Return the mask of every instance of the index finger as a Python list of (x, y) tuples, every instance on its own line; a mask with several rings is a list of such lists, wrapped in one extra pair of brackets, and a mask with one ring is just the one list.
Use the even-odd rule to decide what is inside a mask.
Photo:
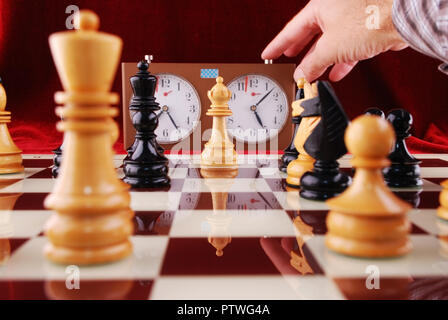
[(314, 35), (318, 33), (320, 30), (315, 18), (314, 10), (312, 5), (313, 1), (307, 4), (283, 29), (270, 43), (264, 50), (262, 54), (262, 59), (276, 59), (284, 53), (287, 49), (296, 44), (301, 44), (293, 50), (298, 53), (307, 45)]

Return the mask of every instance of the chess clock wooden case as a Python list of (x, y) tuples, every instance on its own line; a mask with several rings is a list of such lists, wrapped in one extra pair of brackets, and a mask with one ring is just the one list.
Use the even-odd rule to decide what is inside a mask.
[[(228, 134), (235, 139), (237, 151), (241, 152), (258, 150), (259, 152), (283, 150), (291, 142), (292, 130), (290, 104), (294, 99), (296, 87), (292, 77), (295, 68), (295, 64), (276, 64), (176, 63), (151, 63), (149, 71), (158, 77), (158, 83), (155, 96), (161, 108), (158, 114), (159, 120), (159, 126), (156, 131), (158, 143), (168, 151), (182, 143), (182, 151), (200, 152), (208, 139), (213, 119), (205, 114), (211, 105), (206, 93), (214, 86), (216, 76), (222, 76), (227, 86), (232, 92), (232, 97), (228, 104), (234, 114), (227, 119)], [(132, 97), (132, 90), (128, 79), (137, 72), (137, 62), (122, 63), (123, 112), (124, 144), (126, 149), (134, 142), (135, 130), (130, 119), (129, 102)]]

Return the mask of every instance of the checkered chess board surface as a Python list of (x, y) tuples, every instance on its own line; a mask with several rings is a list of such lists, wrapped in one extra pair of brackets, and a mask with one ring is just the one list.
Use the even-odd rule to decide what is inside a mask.
[[(67, 299), (90, 298), (137, 299), (335, 299), (382, 298), (439, 299), (448, 298), (448, 223), (437, 218), (436, 213), (441, 182), (448, 177), (448, 155), (417, 155), (422, 161), (423, 189), (410, 189), (394, 190), (399, 197), (413, 204), (414, 209), (408, 214), (413, 225), (411, 237), (414, 247), (413, 253), (401, 258), (373, 260), (353, 258), (336, 254), (326, 249), (324, 239), (326, 229), (325, 220), (328, 209), (325, 203), (309, 201), (299, 197), (298, 192), (287, 192), (284, 184), (286, 176), (278, 170), (278, 156), (247, 156), (241, 159), (238, 175), (235, 179), (219, 179), (219, 185), (228, 190), (227, 210), (213, 210), (211, 184), (201, 177), (198, 159), (193, 157), (170, 157), (170, 175), (172, 182), (170, 189), (149, 189), (131, 190), (132, 208), (135, 212), (132, 256), (120, 262), (96, 266), (80, 267), (80, 290), (68, 290), (65, 282), (70, 273), (64, 266), (51, 263), (44, 258), (42, 251), (47, 240), (43, 234), (45, 223), (52, 213), (43, 207), (43, 200), (51, 190), (55, 181), (51, 176), (52, 155), (24, 155), (25, 173), (0, 176), (0, 299)], [(366, 286), (373, 267), (380, 272), (380, 289), (369, 289)], [(122, 177), (122, 156), (115, 156), (117, 174)], [(340, 160), (342, 169), (351, 172), (349, 157)], [(224, 246), (222, 257), (216, 255), (216, 242)]]

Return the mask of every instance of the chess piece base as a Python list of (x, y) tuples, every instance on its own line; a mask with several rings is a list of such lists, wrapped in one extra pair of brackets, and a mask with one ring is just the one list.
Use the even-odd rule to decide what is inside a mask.
[(309, 171), (303, 175), (300, 182), (301, 186), (300, 195), (306, 199), (318, 201), (324, 201), (340, 194), (351, 184), (351, 178), (346, 174), (339, 171), (339, 166), (337, 161), (332, 162), (316, 161), (313, 171)]
[(408, 253), (412, 250), (412, 245), (410, 241), (407, 237), (399, 239), (381, 242), (379, 241), (371, 241), (352, 239), (341, 237), (330, 233), (326, 235), (325, 244), (331, 250), (344, 255), (366, 258), (389, 258), (402, 256)]
[(0, 174), (20, 173), (24, 171), (24, 168), (22, 164), (22, 158), (21, 153), (8, 153), (6, 154), (0, 154)]
[(439, 207), (437, 210), (437, 215), (440, 219), (447, 220), (448, 222), (448, 209), (443, 207)]
[(84, 248), (78, 248), (62, 247), (56, 246), (51, 243), (47, 244), (44, 251), (45, 256), (52, 261), (61, 264), (67, 264), (84, 265), (108, 263), (126, 258), (132, 251), (132, 245), (129, 240), (124, 241), (115, 245), (88, 249)]
[(56, 149), (52, 151), (54, 155), (53, 160), (53, 164), (54, 162), (51, 172), (52, 170), (52, 175), (55, 179), (58, 176), (62, 158), (62, 151), (61, 146)]
[(314, 161), (310, 156), (304, 154), (300, 154), (296, 160), (291, 161), (287, 168), (287, 173), (288, 175), (286, 180), (286, 184), (291, 187), (296, 188), (300, 188), (300, 181), (302, 176), (307, 172), (312, 170)]
[(146, 163), (125, 159), (123, 168), (125, 175), (124, 182), (136, 188), (151, 188), (166, 187), (170, 185), (170, 179), (168, 176), (168, 160), (156, 162)]
[(420, 187), (424, 184), (420, 176), (420, 168), (418, 164), (399, 164), (393, 163), (390, 167), (383, 169), (384, 176), (386, 183), (389, 187), (397, 188), (416, 187)]

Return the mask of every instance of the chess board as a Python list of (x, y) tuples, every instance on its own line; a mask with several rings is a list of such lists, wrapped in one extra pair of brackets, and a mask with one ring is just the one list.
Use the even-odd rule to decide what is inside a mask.
[[(170, 189), (151, 189), (131, 190), (132, 207), (135, 212), (132, 256), (119, 262), (97, 266), (79, 267), (80, 287), (69, 290), (66, 282), (73, 269), (47, 261), (41, 252), (47, 240), (43, 234), (44, 224), (52, 213), (44, 209), (43, 200), (51, 190), (55, 181), (51, 176), (51, 155), (24, 155), (25, 173), (0, 176), (0, 299), (7, 299), (249, 299), (375, 299), (379, 298), (436, 299), (448, 298), (448, 223), (435, 217), (441, 182), (448, 177), (448, 155), (420, 155), (424, 188), (396, 190), (397, 195), (413, 204), (414, 209), (408, 214), (413, 226), (411, 237), (414, 248), (411, 254), (401, 258), (370, 260), (343, 256), (327, 250), (324, 244), (325, 220), (328, 208), (325, 203), (309, 201), (300, 198), (297, 191), (287, 191), (285, 187), (285, 174), (278, 171), (278, 156), (246, 156), (240, 159), (238, 175), (235, 179), (217, 179), (213, 185), (200, 176), (198, 159), (193, 156), (170, 157), (170, 175), (172, 182)], [(226, 210), (214, 210), (212, 189), (223, 196), (227, 192)], [(379, 275), (379, 288), (368, 288), (367, 282), (372, 283), (372, 275)], [(122, 155), (114, 159), (118, 175), (122, 176)], [(347, 156), (340, 160), (342, 169), (352, 173)]]

